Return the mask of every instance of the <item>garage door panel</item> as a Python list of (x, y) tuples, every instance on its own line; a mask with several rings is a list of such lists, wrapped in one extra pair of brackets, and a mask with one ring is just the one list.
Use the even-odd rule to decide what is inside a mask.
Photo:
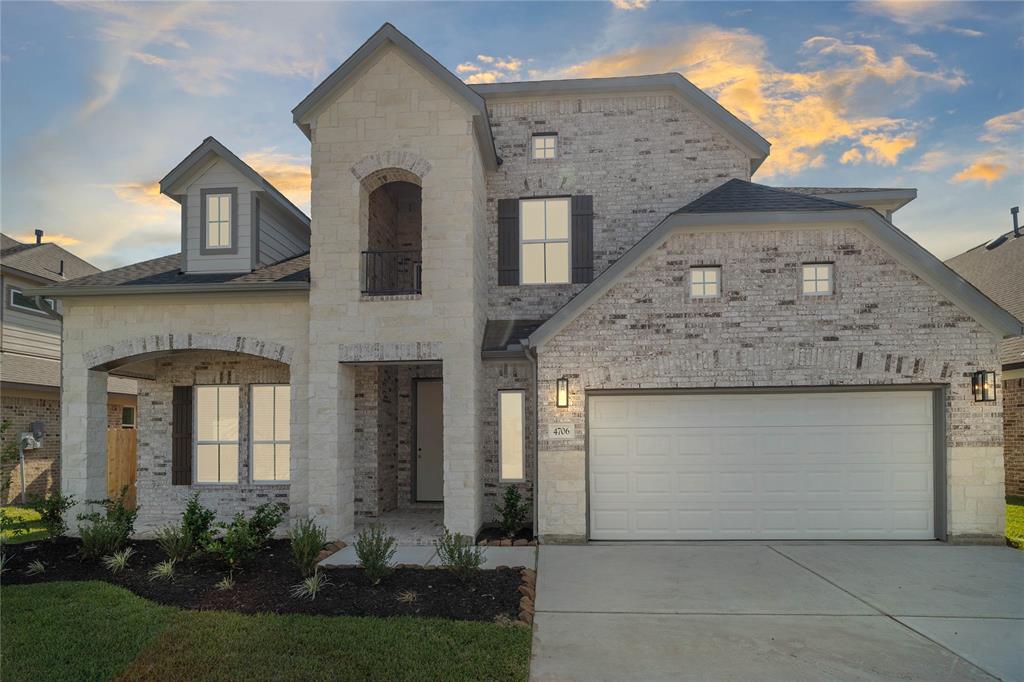
[(882, 538), (902, 539), (933, 538), (933, 453), (930, 393), (921, 391), (767, 395), (594, 397), (590, 401), (589, 446), (591, 537), (595, 539)]

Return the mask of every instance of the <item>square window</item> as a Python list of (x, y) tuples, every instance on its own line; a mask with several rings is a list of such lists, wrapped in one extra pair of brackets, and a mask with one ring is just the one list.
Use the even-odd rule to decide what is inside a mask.
[(536, 160), (556, 158), (557, 148), (557, 135), (553, 134), (544, 134), (542, 135), (534, 135), (532, 138), (532, 158)]
[(546, 199), (525, 199), (520, 201), (520, 222), (521, 284), (562, 284), (570, 282), (570, 252), (569, 245), (570, 201), (568, 197)]
[(720, 272), (721, 268), (718, 266), (691, 267), (690, 274), (690, 294), (691, 298), (716, 298), (720, 296), (721, 289), (720, 284)]
[(804, 264), (802, 268), (802, 294), (810, 296), (832, 295), (833, 291), (833, 265), (828, 263), (812, 263), (810, 264)]

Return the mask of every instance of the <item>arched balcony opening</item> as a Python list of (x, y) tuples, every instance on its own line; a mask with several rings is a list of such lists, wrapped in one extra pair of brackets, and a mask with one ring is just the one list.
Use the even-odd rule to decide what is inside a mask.
[(368, 199), (367, 248), (363, 253), (363, 293), (373, 295), (420, 294), (422, 282), (422, 188), (413, 179), (412, 173), (393, 173), (397, 179), (391, 179), (390, 174), (376, 179), (385, 181), (370, 192)]

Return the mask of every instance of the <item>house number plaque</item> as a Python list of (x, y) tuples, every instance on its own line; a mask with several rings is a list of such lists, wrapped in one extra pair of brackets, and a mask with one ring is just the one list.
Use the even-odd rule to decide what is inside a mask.
[(548, 438), (554, 440), (566, 440), (575, 438), (575, 425), (571, 423), (566, 424), (550, 424), (548, 430)]

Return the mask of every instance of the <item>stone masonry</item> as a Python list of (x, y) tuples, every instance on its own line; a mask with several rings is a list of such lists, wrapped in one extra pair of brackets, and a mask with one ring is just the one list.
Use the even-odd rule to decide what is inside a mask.
[(1005, 486), (1007, 495), (1024, 496), (1024, 370), (1011, 370), (1012, 374), (1020, 374), (1009, 378), (1004, 377), (1002, 397), (1004, 413)]
[[(728, 230), (675, 234), (539, 351), (540, 441), (540, 536), (553, 540), (582, 539), (586, 532), (585, 392), (593, 389), (759, 387), (912, 384), (948, 386), (946, 445), (948, 454), (948, 529), (951, 536), (1000, 535), (1004, 527), (1001, 404), (974, 404), (970, 390), (970, 375), (976, 368), (997, 366), (996, 339), (976, 321), (895, 262), (858, 229), (838, 225), (816, 229)], [(817, 260), (835, 261), (835, 296), (810, 298), (799, 296), (800, 263)], [(723, 297), (693, 301), (688, 295), (686, 274), (691, 265), (712, 263), (722, 266)], [(552, 442), (545, 437), (549, 423), (573, 422), (576, 439)], [(554, 382), (562, 375), (570, 376), (570, 408), (554, 408)]]

